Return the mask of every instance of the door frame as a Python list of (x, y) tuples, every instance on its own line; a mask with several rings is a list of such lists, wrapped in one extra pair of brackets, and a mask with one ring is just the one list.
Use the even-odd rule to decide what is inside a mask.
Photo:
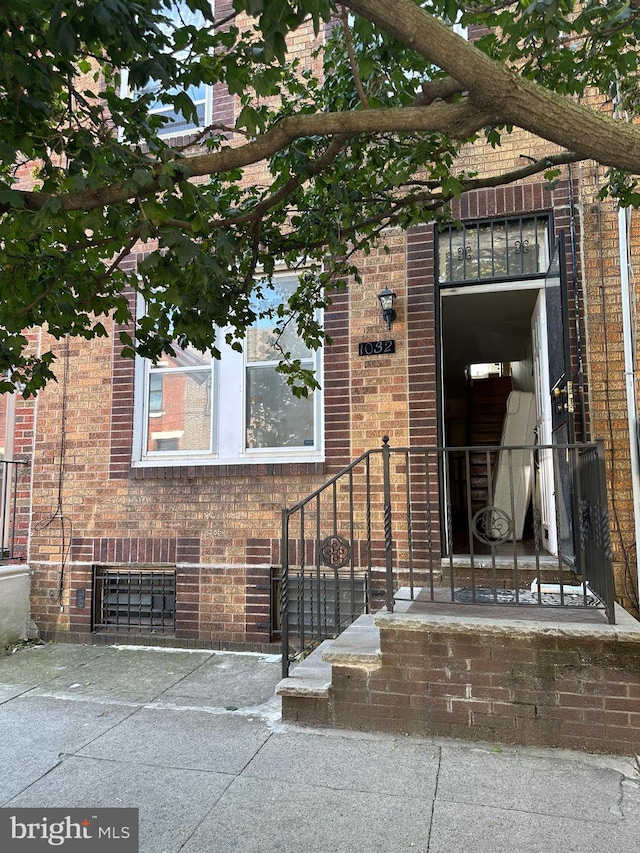
[[(552, 442), (551, 392), (549, 386), (549, 364), (547, 342), (547, 317), (545, 291), (544, 286), (539, 293), (531, 319), (532, 353), (536, 402), (536, 427), (538, 444), (549, 446)], [(553, 459), (551, 452), (546, 449), (538, 452), (538, 475), (536, 479), (540, 490), (539, 501), (541, 541), (550, 554), (557, 555), (557, 520), (554, 510), (554, 482)]]
[[(575, 402), (570, 343), (568, 278), (566, 264), (565, 234), (560, 230), (551, 248), (549, 268), (545, 277), (545, 290), (547, 321), (547, 337), (549, 360), (549, 382), (551, 413), (551, 443), (555, 445), (574, 445), (576, 441), (575, 422)], [(556, 488), (557, 532), (557, 552), (559, 561), (572, 570), (576, 570), (579, 547), (576, 526), (579, 516), (574, 485), (575, 471), (568, 451), (554, 454), (554, 480)]]
[[(435, 326), (437, 337), (436, 355), (437, 419), (437, 430), (439, 445), (446, 448), (446, 401), (444, 367), (444, 326), (442, 316), (442, 300), (459, 296), (478, 294), (488, 296), (499, 293), (529, 290), (544, 294), (546, 274), (542, 274), (534, 278), (490, 281), (475, 284), (443, 285), (436, 291), (436, 319)], [(450, 491), (449, 474), (444, 465), (440, 473), (440, 510), (441, 540), (448, 550), (452, 541), (452, 531), (448, 529), (449, 515), (446, 509)]]

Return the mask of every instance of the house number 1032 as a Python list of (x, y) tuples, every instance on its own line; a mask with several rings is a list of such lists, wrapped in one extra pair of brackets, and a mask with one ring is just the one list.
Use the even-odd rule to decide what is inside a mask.
[(395, 353), (395, 340), (384, 340), (382, 341), (361, 342), (358, 346), (358, 354), (361, 356), (366, 356), (390, 354)]

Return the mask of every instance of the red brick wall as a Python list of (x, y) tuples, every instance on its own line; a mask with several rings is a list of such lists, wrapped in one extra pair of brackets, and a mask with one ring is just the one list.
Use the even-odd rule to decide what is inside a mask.
[[(142, 559), (129, 543), (149, 541), (158, 549), (162, 540), (193, 539), (200, 543), (200, 557), (184, 561), (198, 563), (208, 584), (213, 566), (219, 566), (219, 584), (226, 589), (226, 615), (220, 616), (220, 602), (204, 597), (195, 618), (192, 603), (178, 617), (178, 633), (186, 639), (197, 637), (213, 642), (241, 636), (265, 643), (269, 636), (267, 612), (270, 567), (279, 565), (280, 509), (305, 495), (366, 448), (379, 447), (382, 435), (390, 434), (394, 445), (436, 444), (436, 348), (433, 228), (427, 227), (403, 235), (394, 231), (388, 236), (389, 254), (381, 250), (362, 259), (363, 282), (337, 294), (325, 320), (334, 344), (325, 351), (325, 417), (326, 463), (228, 466), (131, 468), (134, 363), (119, 357), (117, 335), (112, 349), (109, 342), (73, 343), (70, 353), (72, 382), (68, 389), (55, 386), (41, 394), (34, 476), (34, 524), (31, 557), (37, 576), (34, 580), (34, 618), (44, 630), (77, 630), (86, 623), (87, 609), (75, 614), (68, 583), (91, 587), (84, 573), (87, 561)], [(478, 192), (464, 198), (454, 212), (461, 216), (505, 215), (543, 210), (553, 201), (543, 185), (531, 183), (522, 187)], [(615, 393), (609, 376), (608, 399), (599, 377), (606, 366), (597, 358), (590, 367), (597, 400), (591, 434), (602, 435), (608, 418), (616, 418), (611, 440), (618, 443), (615, 472), (620, 476), (626, 461), (624, 448), (622, 375), (616, 375)], [(63, 390), (67, 393), (63, 493), (66, 530), (59, 518), (43, 530), (42, 525), (55, 508), (60, 460)], [(389, 333), (382, 323), (375, 293), (386, 285), (398, 293), (398, 318)], [(369, 360), (356, 355), (359, 340), (395, 339), (396, 354)], [(553, 200), (556, 228), (569, 225), (568, 182), (558, 184)], [(597, 346), (603, 325), (598, 313), (602, 300), (591, 301), (584, 308), (589, 322), (598, 321), (589, 341)], [(607, 324), (618, 347), (617, 302), (607, 297)], [(618, 493), (625, 502), (620, 535), (633, 528), (627, 497)], [(92, 543), (111, 542), (114, 556), (107, 559)], [(56, 599), (61, 572), (65, 594), (62, 610)], [(33, 436), (31, 421), (25, 421), (22, 442)], [(244, 578), (244, 611), (239, 602), (240, 577)], [(615, 401), (616, 411), (605, 409), (606, 400)], [(72, 550), (60, 563), (71, 537)]]
[[(630, 612), (637, 612), (637, 547), (634, 525), (634, 513), (630, 474), (630, 441), (627, 414), (618, 224), (617, 209), (613, 203), (597, 197), (605, 181), (605, 169), (592, 163), (583, 163), (579, 167), (581, 185), (591, 202), (583, 205), (582, 211), (584, 242), (584, 272), (582, 292), (587, 320), (586, 351), (586, 369), (589, 375), (589, 404), (592, 435), (604, 438), (606, 448), (607, 482), (617, 598)], [(638, 217), (634, 211), (630, 236), (631, 264), (637, 269), (640, 259), (640, 230)], [(638, 297), (638, 283), (632, 282)], [(637, 375), (635, 379), (636, 397), (638, 393)], [(640, 352), (636, 351), (636, 366)]]

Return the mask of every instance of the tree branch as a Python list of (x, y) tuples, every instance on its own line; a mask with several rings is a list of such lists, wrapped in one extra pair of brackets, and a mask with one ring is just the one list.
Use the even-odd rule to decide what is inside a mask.
[(465, 91), (463, 86), (455, 79), (450, 77), (427, 81), (422, 83), (421, 92), (417, 97), (415, 101), (416, 105), (428, 105), (432, 103), (436, 100), (448, 100), (457, 94), (461, 94)]
[(488, 123), (514, 125), (576, 153), (583, 159), (592, 159), (604, 165), (620, 168), (634, 174), (640, 172), (640, 132), (638, 127), (615, 120), (531, 81), (526, 79), (503, 63), (495, 60), (468, 42), (435, 17), (410, 0), (343, 0), (345, 5), (380, 26), (387, 32), (459, 81), (477, 108), (487, 110), (500, 118)]
[(582, 158), (574, 152), (564, 152), (535, 161), (527, 166), (504, 173), (483, 178), (470, 179), (463, 181), (464, 192), (475, 189), (495, 187), (513, 183), (543, 172), (550, 170), (558, 166), (579, 162)]
[[(413, 181), (404, 186), (415, 187), (424, 186), (427, 191), (423, 193), (409, 193), (403, 197), (382, 199), (372, 197), (364, 200), (363, 207), (370, 203), (380, 203), (384, 201), (387, 206), (385, 210), (377, 214), (352, 222), (342, 230), (342, 237), (347, 240), (369, 227), (379, 225), (379, 230), (397, 224), (397, 219), (404, 209), (413, 205), (420, 204), (423, 210), (432, 212), (441, 209), (455, 197), (454, 193), (435, 193), (431, 191), (439, 186), (438, 183)], [(483, 178), (460, 179), (459, 188), (461, 192), (499, 186), (512, 183), (562, 165), (576, 162), (581, 158), (570, 152), (566, 152), (551, 156), (534, 162), (522, 168)], [(293, 238), (288, 244), (290, 250), (306, 248), (318, 249), (324, 242), (314, 244)]]
[(345, 6), (341, 6), (341, 19), (347, 53), (357, 91), (361, 101), (365, 109), (370, 109), (368, 98), (364, 89), (355, 57), (348, 19), (348, 13)]
[[(360, 13), (449, 74), (450, 79), (426, 83), (419, 98), (428, 104), (401, 108), (295, 115), (284, 118), (258, 138), (238, 146), (190, 157), (176, 157), (170, 164), (149, 165), (149, 180), (134, 190), (128, 182), (74, 193), (25, 192), (20, 194), (27, 210), (38, 211), (54, 197), (66, 211), (88, 211), (156, 194), (166, 187), (167, 169), (176, 184), (187, 178), (221, 173), (264, 161), (299, 138), (317, 136), (343, 138), (355, 135), (410, 132), (443, 133), (460, 140), (469, 139), (485, 125), (516, 125), (572, 152), (577, 159), (589, 159), (636, 174), (640, 165), (640, 128), (611, 118), (532, 82), (478, 50), (411, 0), (344, 0), (344, 6)], [(469, 93), (456, 103), (447, 103), (442, 99), (463, 92)], [(0, 215), (11, 208), (7, 204), (0, 207)]]
[[(480, 108), (468, 101), (454, 104), (435, 103), (427, 107), (396, 108), (344, 113), (340, 112), (286, 117), (257, 139), (244, 145), (215, 152), (177, 159), (150, 169), (148, 182), (137, 192), (132, 193), (127, 183), (120, 183), (102, 188), (55, 195), (49, 193), (28, 191), (21, 194), (27, 208), (34, 211), (40, 210), (53, 198), (57, 198), (65, 211), (88, 211), (114, 204), (123, 203), (133, 198), (145, 198), (160, 191), (160, 176), (169, 169), (175, 170), (175, 184), (189, 177), (205, 176), (248, 166), (269, 158), (298, 138), (314, 136), (349, 137), (360, 133), (445, 132), (454, 138), (467, 139), (485, 125), (500, 122), (500, 116), (487, 108)], [(0, 206), (0, 213), (7, 211), (8, 206)]]

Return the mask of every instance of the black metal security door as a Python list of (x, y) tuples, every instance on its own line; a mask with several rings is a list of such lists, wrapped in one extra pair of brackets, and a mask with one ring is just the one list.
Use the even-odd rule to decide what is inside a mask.
[[(549, 383), (551, 398), (552, 441), (554, 445), (567, 445), (575, 443), (574, 399), (571, 370), (569, 331), (568, 295), (564, 235), (561, 231), (557, 240), (545, 280), (549, 374)], [(558, 554), (563, 563), (573, 568), (576, 562), (575, 525), (575, 513), (573, 489), (573, 475), (568, 452), (554, 454), (554, 479), (563, 499), (556, 501), (558, 540)]]

